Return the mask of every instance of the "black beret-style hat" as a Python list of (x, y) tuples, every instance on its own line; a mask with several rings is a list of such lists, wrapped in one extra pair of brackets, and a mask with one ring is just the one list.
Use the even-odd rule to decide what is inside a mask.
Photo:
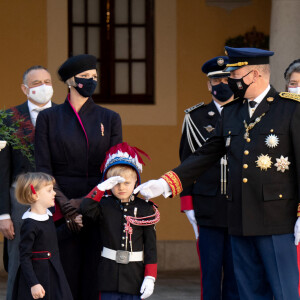
[(58, 73), (62, 81), (64, 81), (64, 82), (70, 78), (82, 72), (93, 69), (96, 69), (96, 66), (97, 60), (95, 56), (87, 54), (82, 54), (75, 56), (71, 57), (64, 62), (60, 67), (58, 70)]

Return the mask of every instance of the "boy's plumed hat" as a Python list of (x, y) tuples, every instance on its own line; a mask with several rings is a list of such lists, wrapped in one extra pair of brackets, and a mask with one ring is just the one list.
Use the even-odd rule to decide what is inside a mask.
[(112, 146), (106, 154), (105, 160), (101, 166), (101, 172), (103, 172), (103, 180), (105, 180), (108, 169), (116, 165), (126, 165), (132, 167), (136, 171), (138, 179), (138, 186), (141, 182), (140, 174), (142, 171), (142, 165), (146, 165), (145, 164), (140, 155), (141, 154), (145, 155), (150, 161), (150, 157), (143, 151), (135, 147), (132, 147), (125, 142)]

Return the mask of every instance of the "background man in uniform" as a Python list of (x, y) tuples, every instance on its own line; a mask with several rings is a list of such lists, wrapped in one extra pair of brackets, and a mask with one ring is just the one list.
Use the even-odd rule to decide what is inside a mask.
[[(19, 249), (20, 231), (22, 220), (22, 215), (29, 207), (19, 204), (15, 198), (14, 193), (15, 188), (14, 183), (17, 176), (22, 173), (34, 171), (34, 166), (19, 150), (15, 150), (8, 144), (0, 153), (0, 231), (7, 240), (8, 264), (7, 300), (11, 300), (14, 281), (19, 265)], [(8, 112), (13, 112), (13, 116), (4, 120), (8, 126), (14, 123), (16, 120), (21, 121), (20, 126), (21, 139), (25, 142), (25, 146), (33, 144), (34, 134), (34, 128), (37, 116), (40, 111), (52, 106), (51, 100), (53, 92), (51, 76), (47, 69), (41, 66), (33, 66), (24, 72), (21, 88), (23, 92), (27, 97), (27, 101), (22, 104), (8, 110)], [(25, 136), (29, 140), (23, 140)], [(33, 151), (31, 154), (34, 157)]]
[(148, 199), (162, 194), (175, 196), (182, 190), (182, 186), (188, 186), (201, 174), (227, 153), (229, 168), (229, 185), (227, 193), (228, 207), (228, 226), (231, 237), (234, 268), (240, 296), (244, 300), (274, 300), (299, 300), (299, 273), (296, 246), (300, 239), (300, 217), (297, 221), (297, 210), (299, 199), (300, 175), (300, 137), (299, 133), (300, 123), (300, 96), (286, 92), (278, 94), (270, 85), (269, 57), (275, 53), (254, 48), (234, 48), (226, 47), (229, 59), (226, 70), (231, 71), (228, 83), (234, 94), (235, 100), (225, 105), (214, 136), (178, 167), (163, 175), (161, 179), (148, 182), (135, 189)]
[[(214, 166), (197, 178), (194, 184), (184, 189), (181, 195), (181, 210), (185, 212), (194, 229), (198, 245), (201, 275), (201, 294), (203, 298), (213, 300), (228, 299), (232, 300), (239, 299), (236, 282), (234, 274), (230, 238), (228, 234), (227, 223), (227, 214), (223, 214), (227, 209), (227, 202), (225, 197), (227, 184), (227, 165), (226, 156), (220, 160)], [(228, 61), (228, 57), (224, 56), (218, 56), (204, 63), (202, 70), (208, 77), (207, 85), (208, 89), (212, 96), (212, 101), (205, 106), (203, 102), (185, 110), (186, 114), (183, 126), (183, 132), (180, 145), (180, 158), (182, 162), (193, 153), (197, 148), (202, 146), (209, 137), (213, 134), (217, 121), (221, 114), (222, 106), (233, 99), (233, 93), (228, 85), (228, 77), (231, 73), (223, 71)]]

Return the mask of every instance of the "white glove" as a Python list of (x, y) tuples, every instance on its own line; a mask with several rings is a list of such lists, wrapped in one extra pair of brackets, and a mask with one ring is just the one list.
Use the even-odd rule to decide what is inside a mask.
[(196, 222), (194, 210), (184, 210), (185, 213), (187, 217), (193, 228), (195, 235), (196, 239), (198, 239), (199, 234), (198, 229), (197, 220)]
[(151, 296), (154, 290), (154, 286), (155, 278), (151, 276), (146, 276), (143, 281), (140, 291), (141, 294), (142, 292), (141, 299), (145, 299)]
[(125, 179), (123, 177), (119, 176), (114, 176), (109, 178), (100, 184), (97, 185), (97, 188), (102, 191), (110, 190), (116, 185), (125, 181)]
[(143, 197), (147, 200), (163, 195), (165, 198), (171, 195), (172, 193), (170, 188), (166, 181), (161, 178), (157, 180), (151, 180), (139, 186), (134, 190), (134, 194), (137, 194), (139, 191)]
[(299, 216), (295, 224), (294, 231), (295, 241), (295, 245), (297, 246), (300, 240), (300, 218)]

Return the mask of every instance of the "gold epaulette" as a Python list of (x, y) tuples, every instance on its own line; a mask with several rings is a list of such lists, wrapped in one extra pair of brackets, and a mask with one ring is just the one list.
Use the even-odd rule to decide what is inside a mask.
[(282, 92), (278, 94), (280, 95), (278, 96), (282, 96), (280, 97), (285, 98), (293, 100), (300, 102), (300, 95), (298, 94), (286, 92)]

